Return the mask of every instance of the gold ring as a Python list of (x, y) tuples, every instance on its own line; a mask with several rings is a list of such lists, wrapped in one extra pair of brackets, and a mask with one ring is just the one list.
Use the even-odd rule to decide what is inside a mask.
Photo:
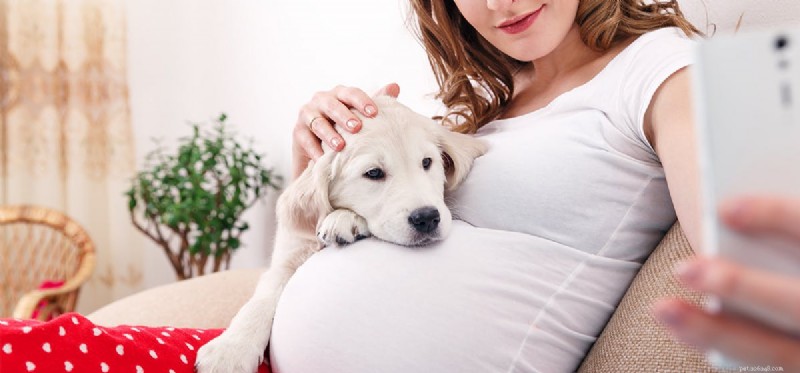
[(317, 116), (315, 117), (309, 122), (308, 127), (312, 129), (313, 129), (312, 124), (313, 126), (313, 122), (318, 119), (322, 119), (324, 117), (322, 116)]

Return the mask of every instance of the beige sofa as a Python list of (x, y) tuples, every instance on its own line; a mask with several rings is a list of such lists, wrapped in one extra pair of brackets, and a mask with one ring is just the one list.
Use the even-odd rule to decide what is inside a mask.
[[(677, 223), (665, 237), (643, 266), (601, 335), (587, 356), (579, 371), (586, 372), (711, 372), (711, 368), (704, 362), (702, 355), (688, 347), (671, 340), (664, 329), (653, 319), (649, 310), (653, 300), (666, 296), (680, 296), (695, 302), (701, 302), (700, 295), (686, 291), (677, 284), (671, 270), (675, 263), (691, 255), (692, 250)], [(253, 291), (260, 270), (233, 270), (151, 289), (115, 302), (89, 315), (89, 319), (101, 325), (133, 324), (137, 325), (215, 328), (225, 327), (236, 311), (247, 299)], [(199, 300), (196, 294), (204, 294), (202, 305), (196, 304)]]

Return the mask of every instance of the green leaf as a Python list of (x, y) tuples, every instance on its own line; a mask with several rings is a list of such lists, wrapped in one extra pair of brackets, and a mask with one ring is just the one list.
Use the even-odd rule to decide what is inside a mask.
[(130, 197), (128, 200), (128, 205), (129, 211), (133, 211), (136, 207), (137, 205), (137, 201), (135, 197), (134, 196), (130, 196)]

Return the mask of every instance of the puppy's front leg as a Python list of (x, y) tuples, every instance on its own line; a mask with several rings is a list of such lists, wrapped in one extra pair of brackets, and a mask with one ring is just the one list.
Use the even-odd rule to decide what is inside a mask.
[(352, 211), (345, 209), (337, 209), (328, 214), (317, 226), (317, 237), (326, 247), (335, 244), (342, 246), (370, 236), (371, 234), (368, 228), (366, 220)]
[(272, 265), (261, 276), (253, 295), (234, 317), (230, 325), (222, 334), (199, 349), (195, 365), (198, 373), (251, 373), (256, 371), (263, 358), (270, 337), (273, 318), (279, 297), (285, 285), (298, 266), (319, 249), (319, 243), (306, 239), (304, 245), (291, 247), (292, 244), (297, 244), (296, 240), (283, 241), (279, 235), (275, 241), (287, 243), (291, 246), (276, 245)]
[(199, 349), (196, 361), (196, 368), (198, 373), (248, 373), (255, 372), (262, 360), (269, 339), (274, 311), (281, 289), (291, 274), (281, 268), (272, 267), (261, 275), (255, 293), (239, 311), (233, 319), (229, 327), (220, 335)]

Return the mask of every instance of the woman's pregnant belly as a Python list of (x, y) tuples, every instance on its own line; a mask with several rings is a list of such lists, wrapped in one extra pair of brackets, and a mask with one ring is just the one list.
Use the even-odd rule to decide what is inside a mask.
[(270, 358), (275, 372), (345, 372), (349, 373), (402, 372), (554, 372), (574, 370), (604, 325), (638, 268), (638, 264), (599, 257), (526, 234), (476, 228), (457, 220), (449, 237), (443, 241), (423, 248), (409, 248), (370, 239), (342, 248), (327, 248), (316, 254), (300, 267), (287, 285), (278, 304), (270, 344)]

